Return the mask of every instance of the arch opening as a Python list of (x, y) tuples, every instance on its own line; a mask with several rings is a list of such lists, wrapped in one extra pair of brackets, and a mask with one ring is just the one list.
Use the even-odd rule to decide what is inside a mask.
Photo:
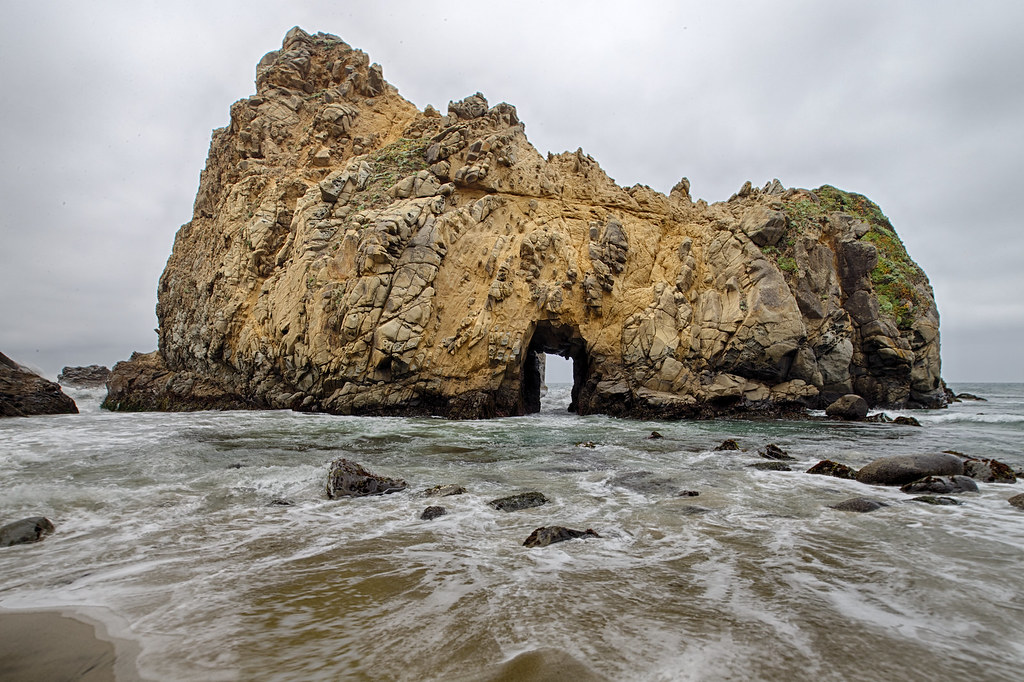
[(568, 411), (578, 413), (578, 398), (589, 374), (590, 364), (585, 341), (576, 326), (549, 321), (539, 321), (533, 331), (524, 360), (521, 384), (523, 412), (529, 414), (539, 412), (541, 407), (541, 389), (544, 384), (545, 364), (545, 354), (551, 354), (561, 356), (572, 361), (573, 369), (573, 378)]

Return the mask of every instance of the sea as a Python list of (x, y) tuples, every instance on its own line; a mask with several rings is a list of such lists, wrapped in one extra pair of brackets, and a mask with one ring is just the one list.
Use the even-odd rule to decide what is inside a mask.
[[(1024, 680), (1024, 511), (1007, 503), (1024, 484), (979, 483), (980, 492), (960, 495), (961, 506), (928, 506), (895, 489), (804, 473), (823, 458), (858, 467), (885, 455), (951, 450), (1024, 468), (1024, 384), (953, 384), (952, 389), (986, 398), (931, 411), (885, 412), (917, 417), (922, 427), (823, 421), (640, 421), (568, 414), (569, 384), (551, 385), (536, 415), (484, 421), (351, 417), (291, 412), (110, 413), (99, 409), (103, 390), (70, 390), (82, 414), (0, 420), (0, 524), (37, 514), (51, 518), (57, 530), (42, 542), (0, 549), (0, 610), (58, 610), (87, 616), (136, 648), (138, 675), (147, 680), (652, 680)], [(343, 457), (410, 485), (403, 493), (331, 501), (324, 491), (330, 461)], [(530, 549), (522, 544), (534, 529), (555, 524), (600, 535)], [(513, 512), (497, 511), (488, 501), (529, 490), (544, 493), (548, 504)], [(790, 472), (752, 469), (769, 443), (794, 456)], [(866, 514), (837, 511), (828, 506), (854, 496), (869, 496), (890, 505)], [(426, 497), (425, 489), (446, 483), (464, 486), (461, 496)], [(431, 504), (446, 507), (447, 514), (429, 521), (419, 516)], [(726, 439), (736, 439), (739, 451), (715, 450)]]

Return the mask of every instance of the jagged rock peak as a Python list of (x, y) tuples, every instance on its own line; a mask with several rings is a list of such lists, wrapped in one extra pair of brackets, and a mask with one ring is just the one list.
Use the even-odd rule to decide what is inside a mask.
[(777, 414), (856, 393), (872, 405), (939, 405), (944, 399), (939, 372), (938, 315), (927, 279), (906, 253), (888, 218), (867, 198), (826, 185), (813, 190), (747, 183), (727, 203), (692, 202), (686, 177), (666, 196), (643, 185), (620, 188), (583, 149), (542, 157), (530, 144), (514, 107), (504, 102), (491, 107), (481, 92), (449, 103), (445, 116), (429, 105), (422, 112), (399, 95), (364, 53), (327, 34), (311, 35), (297, 28), (257, 66), (257, 94), (231, 105), (231, 124), (215, 131), (191, 221), (181, 228), (158, 288), (159, 351), (115, 366), (107, 406), (124, 409), (192, 409), (206, 407), (278, 407), (360, 414), (438, 414), (456, 417), (506, 416), (538, 409), (545, 352), (574, 359), (573, 410), (637, 416), (701, 416), (756, 411)]

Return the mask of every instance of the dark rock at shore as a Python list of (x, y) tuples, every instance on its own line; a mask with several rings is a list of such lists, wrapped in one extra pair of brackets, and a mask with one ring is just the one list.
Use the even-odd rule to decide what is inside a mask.
[(61, 385), (85, 388), (95, 388), (105, 386), (110, 374), (109, 368), (95, 364), (90, 366), (68, 367), (64, 367), (56, 379)]
[(713, 449), (716, 451), (737, 451), (740, 449), (736, 440), (734, 439), (726, 439), (718, 446)]
[(530, 548), (547, 546), (558, 542), (585, 537), (593, 537), (600, 538), (601, 536), (590, 528), (582, 531), (559, 526), (552, 526), (550, 527), (541, 527), (534, 530), (523, 543), (523, 546)]
[(467, 492), (466, 488), (462, 486), (454, 484), (445, 484), (435, 486), (424, 491), (424, 495), (430, 497), (443, 497), (464, 494)]
[(0, 547), (6, 547), (14, 545), (38, 542), (55, 530), (53, 523), (45, 517), (39, 516), (19, 520), (0, 527)]
[(877, 459), (860, 469), (855, 479), (865, 484), (900, 486), (928, 476), (963, 475), (964, 467), (960, 457), (943, 453), (926, 453), (928, 454), (898, 455)]
[(1004, 463), (994, 459), (975, 458), (957, 453), (949, 453), (958, 455), (964, 458), (964, 474), (978, 481), (996, 483), (1016, 483), (1017, 477), (1012, 468)]
[(340, 458), (331, 463), (328, 475), (327, 490), (328, 497), (332, 499), (343, 497), (355, 497), (386, 494), (400, 491), (406, 488), (407, 484), (404, 480), (390, 478), (371, 473), (359, 464), (344, 458)]
[(770, 443), (766, 446), (765, 450), (759, 453), (760, 456), (766, 459), (775, 460), (795, 461), (794, 457), (790, 456), (778, 446)]
[(806, 471), (806, 473), (811, 474), (830, 476), (842, 479), (855, 479), (857, 471), (849, 466), (827, 459), (821, 461)]
[(1024, 510), (1024, 493), (1022, 493), (1008, 498), (1009, 504), (1020, 509)]
[(500, 511), (510, 512), (540, 506), (547, 503), (548, 499), (540, 492), (526, 492), (492, 500), (487, 504), (493, 508)]
[(960, 401), (987, 401), (987, 399), (967, 392), (956, 394), (956, 399)]
[(867, 416), (868, 410), (868, 404), (866, 400), (860, 396), (855, 394), (846, 394), (837, 399), (826, 408), (826, 415), (830, 417), (846, 420), (862, 420)]
[(893, 421), (894, 424), (899, 425), (912, 426), (917, 427), (921, 427), (920, 423), (915, 417), (903, 416), (897, 416)]
[(447, 514), (446, 508), (441, 506), (429, 506), (424, 509), (419, 518), (422, 520), (432, 520)]
[(943, 496), (924, 495), (913, 498), (907, 501), (916, 502), (939, 506), (958, 506), (963, 504), (962, 502), (954, 498)]
[(871, 498), (863, 497), (854, 497), (829, 506), (831, 508), (836, 510), (863, 513), (871, 512), (890, 505)]
[(758, 462), (748, 465), (748, 468), (752, 468), (760, 470), (775, 471), (792, 471), (791, 467), (779, 461), (768, 461), (764, 462)]
[(73, 400), (62, 391), (60, 385), (50, 381), (22, 367), (5, 355), (0, 352), (0, 417), (26, 416), (52, 414), (74, 414), (79, 412)]
[(977, 492), (978, 488), (973, 479), (963, 475), (955, 475), (953, 476), (929, 476), (901, 486), (901, 491), (912, 494), (921, 493), (930, 493), (947, 495), (968, 492)]

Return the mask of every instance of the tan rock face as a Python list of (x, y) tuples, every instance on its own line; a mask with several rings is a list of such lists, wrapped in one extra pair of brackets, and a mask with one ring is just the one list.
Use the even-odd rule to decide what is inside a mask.
[[(667, 197), (644, 186), (618, 187), (583, 150), (542, 158), (530, 144), (512, 105), (490, 106), (480, 93), (449, 104), (447, 115), (417, 109), (384, 80), (380, 67), (333, 36), (295, 30), (257, 66), (257, 95), (233, 104), (230, 126), (215, 131), (191, 221), (180, 229), (159, 288), (160, 351), (139, 371), (122, 362), (108, 404), (141, 404), (137, 391), (152, 395), (173, 384), (163, 403), (186, 402), (188, 381), (201, 381), (207, 401), (219, 390), (225, 403), (368, 414), (438, 414), (467, 417), (521, 414), (537, 408), (545, 351), (574, 359), (573, 410), (627, 415), (686, 416), (814, 404), (854, 391), (876, 405), (941, 405), (938, 318), (930, 287), (877, 207), (865, 198), (826, 186), (816, 191), (785, 189), (777, 180), (758, 190), (748, 183), (728, 203), (692, 203), (685, 178)], [(153, 385), (154, 361), (171, 373)]]

